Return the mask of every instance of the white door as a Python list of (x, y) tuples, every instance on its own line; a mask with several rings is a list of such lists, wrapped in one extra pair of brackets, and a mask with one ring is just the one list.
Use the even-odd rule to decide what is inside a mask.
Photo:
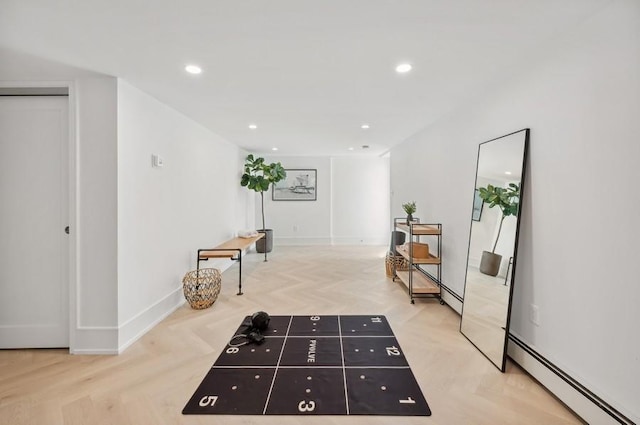
[(68, 236), (65, 231), (68, 221), (68, 97), (18, 96), (0, 96), (0, 348), (69, 347), (68, 252)]

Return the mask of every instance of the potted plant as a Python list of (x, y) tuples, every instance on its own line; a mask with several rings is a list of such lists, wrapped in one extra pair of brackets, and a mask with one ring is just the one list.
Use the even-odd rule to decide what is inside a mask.
[(403, 204), (402, 206), (404, 210), (407, 215), (407, 225), (410, 225), (410, 222), (414, 220), (412, 214), (416, 212), (416, 203), (417, 202), (414, 201)]
[(497, 187), (490, 184), (487, 187), (479, 188), (479, 195), (482, 200), (488, 204), (490, 208), (499, 207), (502, 214), (500, 221), (496, 238), (491, 252), (483, 251), (480, 266), (480, 271), (485, 274), (496, 276), (499, 272), (502, 256), (495, 252), (505, 218), (509, 216), (517, 216), (519, 207), (520, 185), (515, 183), (509, 183), (508, 187)]
[(264, 158), (256, 157), (250, 153), (246, 158), (244, 166), (244, 172), (241, 178), (241, 185), (260, 194), (261, 198), (262, 229), (258, 229), (259, 232), (265, 233), (265, 237), (256, 242), (256, 251), (265, 254), (265, 261), (267, 261), (267, 253), (271, 252), (273, 244), (273, 229), (267, 229), (265, 224), (264, 203), (264, 192), (268, 191), (272, 184), (276, 183), (286, 178), (286, 173), (280, 162), (267, 164)]

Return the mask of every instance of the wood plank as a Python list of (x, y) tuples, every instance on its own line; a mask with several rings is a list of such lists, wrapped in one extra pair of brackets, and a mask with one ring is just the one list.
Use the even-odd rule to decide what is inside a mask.
[(200, 253), (200, 259), (211, 258), (232, 258), (238, 255), (238, 251), (232, 251), (234, 250), (225, 251), (227, 250), (223, 251), (204, 251)]
[(396, 274), (405, 285), (409, 288), (409, 273), (412, 273), (413, 282), (412, 283), (413, 294), (440, 294), (440, 289), (436, 282), (426, 276), (422, 273), (414, 270), (410, 272), (408, 271), (397, 271)]
[[(427, 224), (413, 224), (413, 235), (441, 235), (441, 229), (433, 225)], [(405, 224), (397, 223), (396, 227), (408, 233), (410, 232), (410, 227)]]
[(265, 233), (259, 233), (257, 236), (249, 238), (236, 237), (217, 246), (213, 249), (229, 250), (227, 251), (202, 251), (199, 256), (201, 259), (206, 258), (231, 258), (238, 255), (237, 249), (245, 250), (258, 240), (264, 237)]

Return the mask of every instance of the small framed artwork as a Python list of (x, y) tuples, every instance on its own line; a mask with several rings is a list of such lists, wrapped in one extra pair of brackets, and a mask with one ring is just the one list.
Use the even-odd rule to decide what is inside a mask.
[(285, 169), (287, 176), (285, 179), (273, 185), (272, 196), (273, 201), (317, 201), (317, 169)]
[(479, 190), (477, 189), (475, 190), (473, 206), (472, 220), (475, 221), (480, 221), (482, 213), (484, 201), (482, 199), (479, 195)]

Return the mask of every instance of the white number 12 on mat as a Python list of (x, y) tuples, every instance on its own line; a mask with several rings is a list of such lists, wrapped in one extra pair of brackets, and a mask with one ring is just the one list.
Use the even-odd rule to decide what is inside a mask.
[(398, 348), (394, 346), (390, 347), (386, 347), (387, 355), (390, 356), (398, 356), (401, 354)]
[(218, 396), (214, 396), (208, 395), (210, 396), (205, 396), (200, 400), (199, 405), (202, 407), (210, 406), (214, 406), (218, 398)]

